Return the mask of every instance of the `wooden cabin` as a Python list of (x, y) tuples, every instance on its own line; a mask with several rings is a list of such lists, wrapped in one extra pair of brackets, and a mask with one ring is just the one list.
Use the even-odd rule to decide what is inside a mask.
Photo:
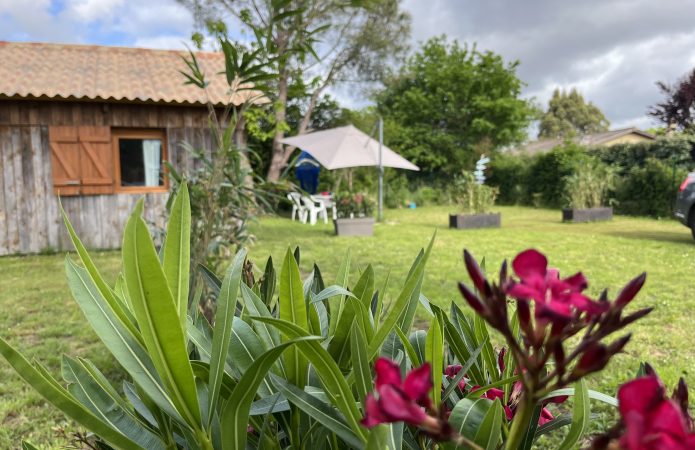
[(90, 248), (109, 249), (120, 247), (124, 225), (136, 201), (144, 195), (146, 203), (146, 219), (153, 225), (163, 226), (169, 184), (164, 162), (168, 161), (179, 170), (192, 169), (196, 162), (181, 144), (185, 142), (208, 152), (213, 148), (209, 127), (208, 100), (217, 107), (242, 104), (242, 94), (230, 95), (224, 76), (218, 74), (224, 67), (223, 55), (218, 53), (200, 53), (195, 56), (210, 82), (206, 92), (194, 86), (184, 84), (182, 52), (115, 47), (0, 42), (0, 218), (0, 255), (72, 249), (59, 212), (59, 199), (84, 243)]

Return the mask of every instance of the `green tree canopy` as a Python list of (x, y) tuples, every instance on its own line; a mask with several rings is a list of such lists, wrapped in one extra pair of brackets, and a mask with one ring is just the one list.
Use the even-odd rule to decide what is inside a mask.
[(568, 92), (556, 88), (549, 102), (547, 111), (541, 117), (538, 138), (567, 138), (572, 136), (596, 133), (608, 130), (610, 123), (599, 108), (590, 102), (586, 102), (583, 97), (576, 89), (572, 89)]
[(376, 95), (377, 106), (386, 123), (386, 136), (389, 146), (417, 164), (426, 172), (449, 174), (457, 173), (463, 168), (470, 168), (478, 155), (523, 140), (525, 136), (525, 130), (534, 116), (535, 109), (530, 102), (519, 98), (523, 84), (516, 75), (517, 62), (505, 62), (500, 56), (488, 51), (480, 52), (475, 47), (461, 46), (456, 40), (451, 43), (443, 36), (430, 39), (409, 59), (399, 71), (386, 79), (385, 88)]

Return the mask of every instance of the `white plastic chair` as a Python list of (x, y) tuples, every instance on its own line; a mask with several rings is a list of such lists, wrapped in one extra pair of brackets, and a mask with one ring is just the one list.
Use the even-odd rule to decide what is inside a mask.
[(294, 222), (297, 217), (301, 223), (306, 223), (306, 218), (307, 210), (302, 204), (301, 200), (302, 196), (296, 192), (292, 192), (287, 194), (287, 198), (292, 204), (292, 212), (291, 217)]
[(301, 196), (301, 199), (304, 206), (309, 217), (309, 222), (312, 226), (316, 224), (319, 213), (323, 218), (324, 223), (327, 224), (328, 222), (328, 217), (327, 210), (323, 202), (318, 202), (313, 200), (309, 197)]

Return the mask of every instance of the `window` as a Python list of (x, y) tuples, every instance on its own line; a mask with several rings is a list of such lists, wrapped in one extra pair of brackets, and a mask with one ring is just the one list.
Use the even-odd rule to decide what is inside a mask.
[(122, 130), (112, 129), (114, 154), (116, 171), (116, 187), (117, 191), (134, 192), (142, 192), (167, 191), (167, 182), (163, 163), (166, 159), (166, 145), (165, 132), (158, 130)]

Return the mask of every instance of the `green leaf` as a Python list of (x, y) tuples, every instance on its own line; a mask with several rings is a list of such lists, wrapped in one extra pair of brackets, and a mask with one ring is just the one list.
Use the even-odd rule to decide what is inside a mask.
[[(348, 424), (361, 438), (365, 438), (365, 432), (359, 424), (361, 415), (357, 407), (351, 390), (342, 372), (330, 355), (317, 341), (298, 341), (297, 346), (303, 354), (311, 363), (322, 383), (329, 399), (344, 415)], [(297, 325), (283, 320), (258, 317), (253, 319), (272, 324), (279, 329), (281, 333), (291, 339), (303, 337), (308, 337), (308, 333)]]
[(93, 372), (97, 368), (63, 355), (62, 366), (63, 379), (68, 383), (68, 390), (77, 400), (103, 421), (107, 423), (112, 427), (136, 442), (145, 449), (160, 450), (165, 450), (164, 442), (137, 418), (124, 404), (124, 403), (99, 371)]
[(477, 313), (474, 317), (474, 328), (477, 342), (484, 344), (482, 354), (484, 363), (487, 369), (487, 373), (488, 373), (492, 382), (500, 380), (500, 373), (497, 359), (493, 348), (489, 338), (489, 334), (486, 323)]
[[(230, 361), (233, 361), (234, 367), (239, 372), (239, 376), (243, 375), (252, 365), (255, 360), (265, 351), (259, 337), (253, 330), (251, 326), (243, 320), (235, 316), (232, 325), (232, 330), (231, 343), (228, 356)], [(271, 385), (265, 380), (259, 388), (259, 395), (263, 396), (267, 396), (273, 393)]]
[(225, 275), (217, 301), (210, 362), (209, 396), (208, 423), (208, 428), (219, 403), (219, 392), (232, 333), (232, 327), (242, 274), (243, 266), (246, 256), (246, 251), (242, 249), (236, 254)]
[[(590, 399), (594, 399), (615, 407), (618, 407), (618, 402), (616, 398), (610, 396), (600, 392), (593, 390), (588, 390), (588, 394)], [(545, 400), (551, 398), (559, 396), (574, 396), (576, 391), (575, 388), (566, 388), (562, 389), (555, 390), (544, 396), (541, 400)]]
[(272, 257), (269, 257), (266, 264), (260, 287), (260, 296), (265, 305), (271, 305), (275, 290), (276, 284), (276, 274), (273, 266), (273, 262)]
[(182, 328), (170, 324), (179, 322), (178, 312), (146, 224), (142, 218), (134, 213), (127, 222), (124, 235), (123, 256), (124, 275), (136, 318), (149, 354), (176, 408), (189, 425), (197, 429), (202, 428), (201, 417), (196, 387), (186, 348), (186, 343)]
[(359, 448), (363, 445), (363, 441), (354, 433), (346, 423), (343, 417), (329, 405), (317, 398), (293, 385), (289, 384), (283, 379), (277, 376), (271, 375), (272, 382), (282, 394), (286, 397), (288, 401), (296, 406), (302, 411), (317, 421), (322, 425), (345, 441), (350, 446), (354, 448)]
[(246, 446), (249, 412), (259, 386), (274, 363), (285, 350), (299, 343), (316, 342), (312, 339), (320, 339), (316, 337), (306, 337), (285, 342), (274, 348), (267, 351), (261, 355), (243, 375), (229, 398), (225, 404), (220, 416), (220, 421), (223, 425), (221, 440), (223, 449), (244, 449)]
[[(373, 270), (370, 265), (363, 273), (355, 286), (354, 291), (355, 295), (350, 294), (350, 299), (354, 301), (353, 297), (360, 300), (357, 305), (352, 304), (348, 306), (345, 305), (345, 299), (343, 298), (340, 304), (342, 311), (328, 347), (329, 352), (340, 367), (347, 368), (350, 358), (350, 336), (351, 330), (354, 326), (356, 312), (360, 313), (361, 322), (364, 322), (360, 310), (355, 309), (362, 305), (361, 300), (363, 296), (370, 296), (369, 289), (373, 290), (373, 281), (374, 275)], [(366, 324), (361, 323), (362, 330), (365, 331)]]
[(178, 312), (182, 329), (185, 331), (189, 292), (190, 255), (191, 211), (187, 185), (184, 181), (179, 187), (172, 206), (168, 220), (166, 238), (163, 250), (163, 266), (165, 275), (175, 303), (178, 307)]
[(590, 418), (590, 406), (589, 395), (585, 380), (583, 378), (575, 384), (575, 391), (572, 421), (569, 432), (560, 446), (558, 450), (566, 450), (573, 449), (580, 440), (587, 429)]
[(505, 417), (505, 413), (500, 401), (496, 399), (485, 415), (475, 437), (474, 442), (486, 450), (495, 450), (501, 438), (502, 432), (502, 424)]
[(81, 309), (90, 325), (107, 348), (120, 364), (159, 407), (179, 421), (184, 421), (174, 407), (168, 393), (164, 389), (154, 367), (153, 362), (143, 346), (132, 335), (103, 298), (86, 270), (74, 264), (70, 259), (66, 256), (66, 272), (69, 286), (73, 296)]
[(23, 440), (22, 443), (22, 450), (39, 450), (38, 447), (35, 446), (29, 442)]
[(485, 343), (484, 341), (471, 355), (468, 360), (463, 363), (461, 369), (453, 379), (449, 383), (442, 395), (442, 400), (445, 401), (454, 391), (458, 385), (458, 384), (465, 376), (476, 361), (478, 356), (482, 350), (483, 346)]
[[(443, 342), (443, 335), (438, 314), (432, 321), (426, 339), (426, 360), (430, 363), (431, 367), (432, 378), (433, 386), (440, 387), (442, 384), (444, 353)], [(437, 409), (441, 401), (441, 389), (432, 389), (430, 395), (435, 409)]]
[[(253, 316), (272, 317), (264, 302), (249, 287), (242, 283), (241, 286), (241, 294), (244, 305), (246, 315)], [(280, 335), (276, 329), (261, 322), (253, 322), (253, 327), (256, 332), (262, 341), (266, 350), (271, 348), (280, 343)]]
[(456, 432), (470, 440), (474, 440), (483, 422), (488, 411), (491, 407), (493, 402), (487, 399), (481, 398), (476, 399), (464, 398), (455, 405), (448, 420)]
[(99, 292), (109, 305), (121, 322), (140, 343), (144, 343), (137, 328), (135, 320), (131, 312), (128, 308), (114, 293), (105, 281), (96, 267), (83, 244), (77, 235), (66, 213), (63, 209), (61, 204), (61, 211), (66, 228), (81, 261)]
[[(280, 283), (279, 313), (280, 319), (285, 320), (299, 327), (303, 330), (309, 330), (307, 310), (303, 292), (303, 288), (297, 263), (290, 249), (288, 247), (281, 270)], [(305, 359), (301, 356), (296, 348), (293, 347), (288, 349), (283, 358), (289, 381), (302, 389), (306, 382), (308, 365)]]
[(311, 303), (320, 302), (340, 295), (345, 296), (354, 297), (353, 293), (346, 289), (340, 286), (336, 285), (332, 285), (327, 287), (317, 294), (312, 297)]
[(369, 360), (366, 353), (366, 339), (363, 332), (358, 325), (352, 329), (350, 341), (351, 345), (351, 355), (355, 386), (360, 403), (364, 406), (367, 393), (373, 389), (371, 370), (369, 364)]
[(390, 426), (382, 424), (371, 429), (369, 433), (367, 444), (364, 450), (388, 450), (391, 448), (389, 444), (390, 436)]
[(4, 339), (0, 338), (0, 353), (14, 369), (21, 378), (31, 386), (45, 399), (65, 414), (89, 430), (95, 433), (114, 447), (125, 449), (141, 449), (141, 446), (96, 416), (71, 395), (39, 365), (38, 369), (31, 364), (16, 350), (7, 343)]
[[(329, 336), (333, 336), (343, 310), (344, 297), (340, 296), (333, 296), (328, 299), (330, 317), (329, 318)], [(335, 285), (347, 289), (349, 280), (350, 264), (350, 250), (348, 249), (338, 269)]]
[(408, 338), (399, 328), (395, 328), (396, 333), (400, 340), (410, 360), (412, 367), (418, 367), (422, 365), (422, 361), (411, 344)]
[[(408, 315), (414, 301), (416, 307), (417, 305), (419, 298), (419, 292), (422, 281), (425, 265), (430, 254), (434, 241), (434, 235), (426, 251), (416, 262), (411, 269), (410, 274), (401, 292), (396, 300), (392, 305), (390, 311), (382, 324), (377, 330), (373, 338), (369, 343), (368, 352), (370, 360), (377, 356), (383, 343), (397, 325), (405, 325), (407, 313)], [(405, 332), (409, 331), (410, 327), (400, 326), (401, 330)]]

